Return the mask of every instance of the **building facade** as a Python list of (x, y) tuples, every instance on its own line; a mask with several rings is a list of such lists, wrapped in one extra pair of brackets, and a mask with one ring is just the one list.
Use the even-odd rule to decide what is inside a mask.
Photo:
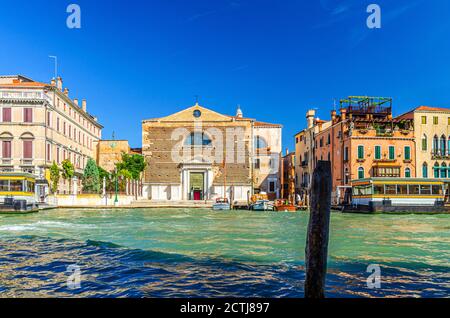
[(69, 99), (69, 89), (63, 87), (63, 82), (61, 78), (54, 80), (49, 84), (38, 82), (24, 76), (0, 76), (0, 139), (2, 149), (0, 167), (0, 172), (27, 172), (35, 175), (38, 180), (38, 195), (41, 200), (48, 194), (49, 167), (55, 162), (59, 165), (67, 158), (75, 165), (75, 177), (70, 184), (61, 179), (59, 186), (59, 193), (68, 193), (69, 187), (73, 192), (79, 192), (81, 188), (81, 182), (80, 178), (88, 158), (96, 158), (97, 142), (101, 139), (102, 125), (98, 123), (97, 119), (87, 112), (87, 103), (84, 99), (80, 105), (77, 99)]
[(416, 143), (416, 149), (415, 153), (416, 159), (416, 176), (422, 178), (441, 178), (450, 180), (450, 109), (424, 106), (419, 106), (411, 111), (398, 117), (401, 120), (413, 121)]
[(281, 188), (281, 193), (280, 198), (287, 200), (292, 203), (295, 203), (295, 193), (296, 195), (295, 186), (295, 174), (296, 158), (295, 153), (290, 153), (286, 149), (286, 154), (282, 157), (281, 162), (280, 176)]
[[(300, 195), (303, 204), (309, 205), (309, 197), (312, 175), (316, 165), (317, 158), (316, 151), (319, 145), (319, 151), (323, 151), (320, 138), (315, 138), (331, 125), (331, 121), (325, 121), (315, 117), (316, 113), (315, 110), (308, 110), (306, 114), (307, 128), (301, 131), (294, 136), (295, 140), (295, 184), (296, 194)], [(323, 154), (319, 154), (319, 158), (323, 157)], [(330, 152), (329, 144), (327, 143), (328, 148)]]
[[(220, 197), (226, 197), (236, 201), (247, 201), (258, 185), (261, 189), (261, 182), (256, 183), (255, 171), (261, 169), (262, 157), (267, 153), (258, 153), (255, 149), (256, 139), (261, 131), (255, 130), (255, 120), (242, 117), (242, 111), (238, 110), (236, 116), (222, 115), (197, 104), (167, 117), (143, 120), (142, 151), (147, 163), (147, 167), (144, 176), (144, 195), (150, 200), (210, 200)], [(261, 149), (277, 149), (277, 145), (273, 147), (268, 139), (264, 139), (265, 145), (261, 137)]]
[(108, 172), (114, 172), (117, 163), (119, 163), (122, 159), (122, 154), (137, 154), (142, 155), (142, 149), (138, 148), (131, 148), (129, 144), (128, 140), (99, 140), (97, 148), (97, 165), (104, 169)]

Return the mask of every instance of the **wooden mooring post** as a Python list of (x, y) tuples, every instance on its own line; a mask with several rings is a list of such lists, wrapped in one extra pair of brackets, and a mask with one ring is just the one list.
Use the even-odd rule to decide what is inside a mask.
[(314, 170), (311, 187), (310, 208), (310, 217), (309, 221), (305, 253), (306, 272), (305, 287), (304, 285), (305, 298), (309, 298), (316, 299), (325, 297), (325, 283), (327, 268), (327, 264), (331, 203), (332, 180), (331, 173), (331, 163), (328, 161), (319, 161), (315, 170)]

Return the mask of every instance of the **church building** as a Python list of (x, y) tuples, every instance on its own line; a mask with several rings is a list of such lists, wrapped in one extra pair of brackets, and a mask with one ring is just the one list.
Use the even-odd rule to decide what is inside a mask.
[(235, 116), (220, 114), (197, 104), (167, 117), (144, 120), (142, 126), (142, 152), (148, 164), (144, 176), (144, 194), (149, 200), (162, 201), (200, 201), (226, 197), (235, 202), (246, 202), (254, 193), (265, 192), (272, 198), (277, 198), (280, 189), (278, 164), (281, 152), (281, 125), (263, 123), (243, 116), (242, 111), (239, 107)]

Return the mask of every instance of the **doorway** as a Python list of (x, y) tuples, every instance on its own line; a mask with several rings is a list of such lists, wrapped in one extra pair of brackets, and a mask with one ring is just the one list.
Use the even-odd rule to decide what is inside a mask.
[(199, 201), (203, 200), (204, 198), (204, 173), (200, 172), (191, 172), (190, 175), (190, 188), (189, 186), (190, 192), (190, 200)]

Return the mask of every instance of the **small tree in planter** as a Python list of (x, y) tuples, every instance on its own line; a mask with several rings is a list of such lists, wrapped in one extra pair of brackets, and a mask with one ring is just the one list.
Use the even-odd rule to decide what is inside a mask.
[(58, 166), (54, 161), (50, 169), (50, 173), (51, 189), (52, 193), (56, 195), (57, 194), (58, 186), (60, 178), (60, 171)]
[(67, 159), (62, 162), (62, 176), (64, 180), (69, 180), (69, 194), (71, 191), (71, 180), (74, 176), (75, 170), (73, 165), (70, 161), (70, 160)]
[(100, 177), (99, 170), (94, 160), (90, 158), (87, 163), (84, 171), (82, 183), (83, 185), (83, 192), (98, 193), (100, 192)]

